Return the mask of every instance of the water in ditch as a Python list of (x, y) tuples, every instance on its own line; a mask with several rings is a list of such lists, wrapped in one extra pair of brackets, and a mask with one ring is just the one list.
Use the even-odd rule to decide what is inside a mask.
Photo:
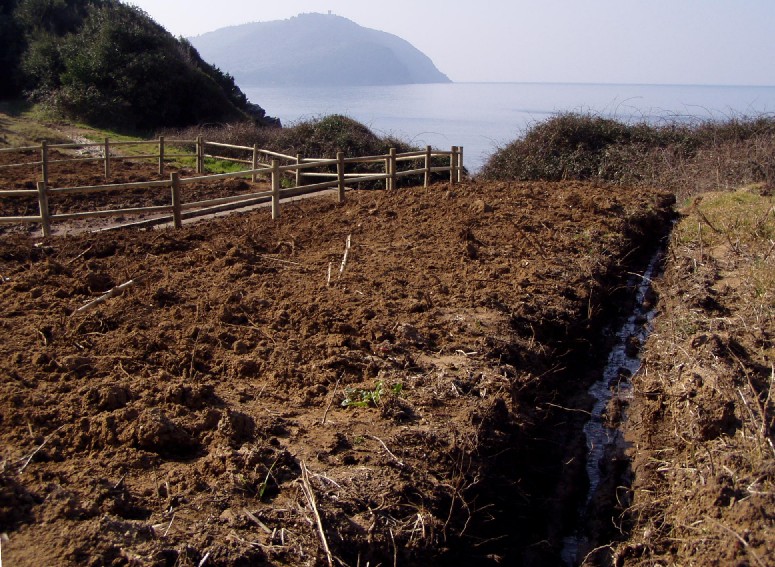
[(614, 344), (601, 377), (588, 390), (595, 401), (590, 418), (583, 429), (588, 449), (586, 467), (589, 485), (585, 501), (580, 505), (578, 526), (576, 532), (564, 538), (561, 556), (564, 563), (571, 567), (578, 565), (583, 561), (591, 543), (583, 528), (595, 510), (590, 506), (600, 486), (602, 479), (601, 465), (605, 459), (624, 452), (624, 440), (621, 430), (607, 426), (605, 412), (612, 399), (625, 402), (632, 396), (632, 384), (630, 379), (640, 368), (639, 346), (643, 344), (651, 331), (655, 308), (649, 298), (653, 276), (661, 259), (661, 253), (656, 253), (643, 275), (633, 275), (630, 285), (637, 290), (633, 311), (616, 334)]

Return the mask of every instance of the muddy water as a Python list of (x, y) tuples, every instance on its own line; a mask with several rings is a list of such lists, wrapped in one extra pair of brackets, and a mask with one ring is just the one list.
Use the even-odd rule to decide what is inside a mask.
[(636, 288), (634, 310), (616, 334), (615, 341), (600, 379), (591, 386), (588, 392), (595, 401), (589, 420), (583, 429), (586, 438), (587, 452), (586, 470), (589, 484), (586, 498), (579, 510), (579, 520), (576, 532), (564, 538), (561, 556), (564, 563), (569, 566), (580, 565), (593, 544), (584, 528), (596, 512), (593, 499), (597, 496), (602, 483), (606, 459), (623, 455), (624, 441), (620, 429), (609, 425), (613, 420), (605, 415), (612, 408), (621, 407), (632, 394), (631, 378), (640, 368), (639, 348), (645, 341), (652, 328), (652, 320), (655, 314), (655, 308), (650, 298), (652, 278), (661, 258), (661, 253), (657, 253), (652, 259), (643, 275), (633, 275), (630, 285)]

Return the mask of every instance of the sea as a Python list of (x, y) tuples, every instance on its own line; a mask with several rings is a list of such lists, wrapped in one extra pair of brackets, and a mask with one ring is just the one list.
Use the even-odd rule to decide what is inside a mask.
[(646, 122), (656, 125), (667, 122), (694, 122), (775, 115), (775, 86), (649, 85), (621, 84), (499, 83), (449, 83), (356, 87), (241, 87), (248, 98), (288, 126), (298, 122), (331, 114), (343, 114), (363, 123), (378, 135), (389, 135), (420, 147), (430, 145), (440, 150), (463, 145), (465, 166), (475, 174), (495, 151), (522, 136), (533, 125), (559, 113), (570, 112), (589, 113), (629, 123)]

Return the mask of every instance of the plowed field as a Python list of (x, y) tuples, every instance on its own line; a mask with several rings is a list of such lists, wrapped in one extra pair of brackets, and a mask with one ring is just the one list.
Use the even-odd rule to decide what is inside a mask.
[[(325, 196), (285, 205), (281, 219), (273, 222), (265, 209), (187, 225), (181, 230), (126, 230), (37, 240), (12, 231), (0, 236), (0, 459), (0, 526), (3, 558), (10, 565), (287, 565), (496, 564), (549, 564), (558, 560), (560, 541), (585, 490), (583, 441), (578, 443), (587, 387), (604, 357), (607, 326), (626, 310), (628, 272), (638, 270), (668, 229), (673, 197), (663, 192), (600, 187), (578, 183), (471, 183), (396, 190), (351, 191), (342, 205)], [(131, 279), (125, 291), (82, 312), (77, 309)]]

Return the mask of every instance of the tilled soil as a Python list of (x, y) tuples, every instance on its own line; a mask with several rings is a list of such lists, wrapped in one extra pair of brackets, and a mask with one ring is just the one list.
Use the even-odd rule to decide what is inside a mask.
[[(627, 272), (636, 271), (668, 228), (673, 197), (663, 192), (599, 187), (578, 183), (469, 183), (394, 191), (351, 191), (343, 205), (323, 196), (286, 206), (278, 222), (263, 210), (187, 225), (181, 230), (123, 230), (34, 241), (13, 232), (0, 236), (0, 366), (4, 379), (0, 384), (0, 527), (3, 557), (9, 565), (279, 565), (546, 564), (559, 562), (560, 541), (584, 492), (584, 453), (578, 437), (587, 388), (604, 354), (604, 328), (622, 312)], [(77, 308), (132, 279), (125, 292), (81, 312)]]

